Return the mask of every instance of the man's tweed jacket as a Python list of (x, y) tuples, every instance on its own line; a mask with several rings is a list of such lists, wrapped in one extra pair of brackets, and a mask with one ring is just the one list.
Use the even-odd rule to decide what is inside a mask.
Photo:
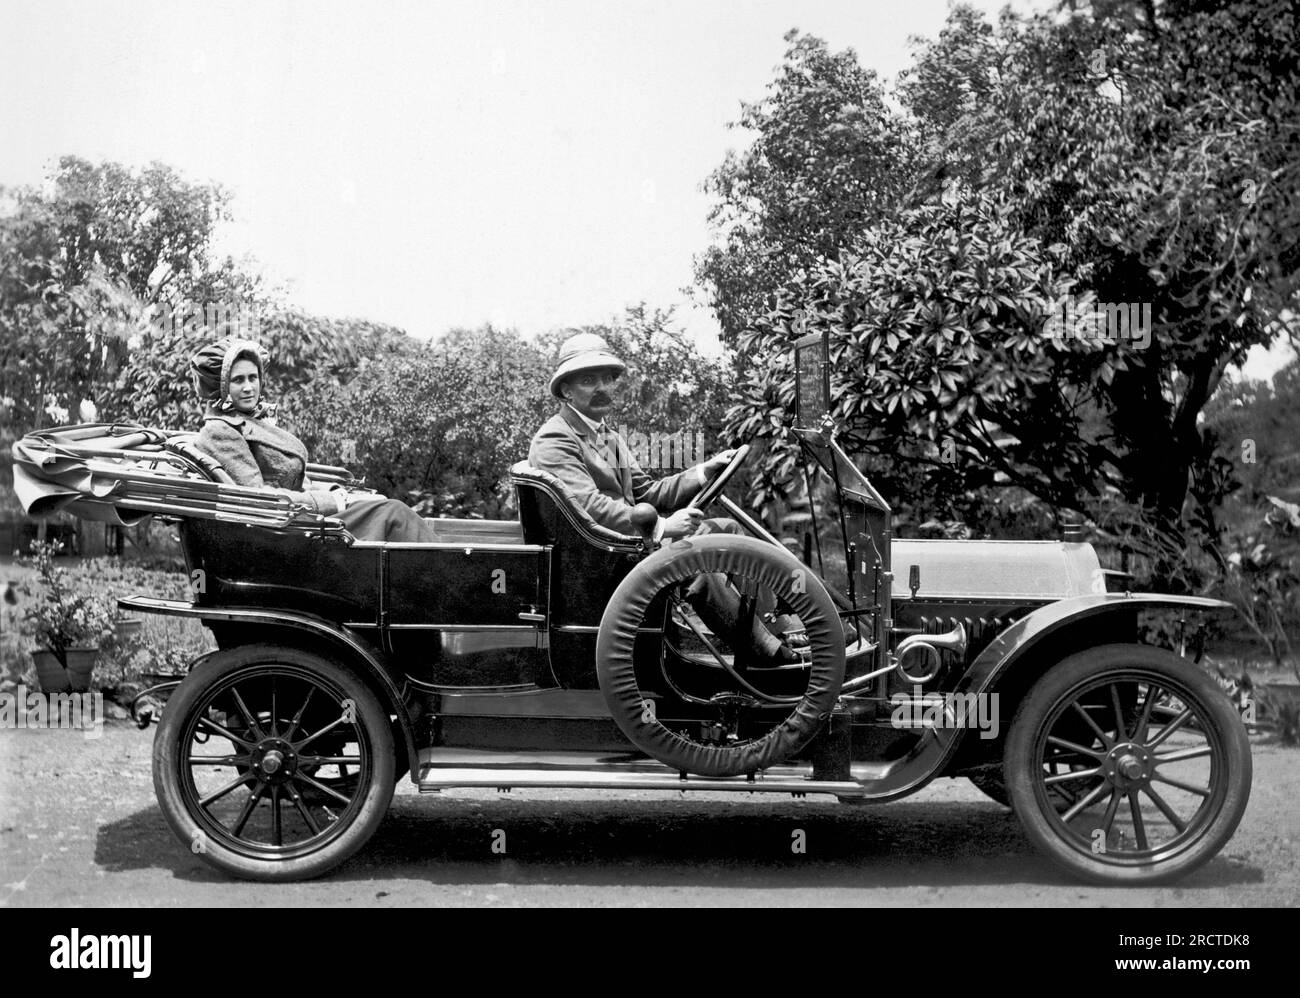
[(649, 502), (663, 515), (685, 506), (704, 487), (703, 467), (698, 466), (656, 481), (640, 468), (622, 437), (610, 430), (608, 440), (614, 454), (607, 456), (591, 427), (566, 403), (556, 415), (543, 424), (531, 442), (528, 461), (532, 466), (556, 475), (597, 523), (624, 534), (637, 534), (631, 519), (631, 510), (636, 503)]

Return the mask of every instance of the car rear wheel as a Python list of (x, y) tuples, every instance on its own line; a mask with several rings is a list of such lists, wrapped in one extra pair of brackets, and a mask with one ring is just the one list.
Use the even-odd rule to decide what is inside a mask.
[(334, 661), (289, 647), (261, 644), (218, 651), (187, 677), (168, 702), (153, 746), (154, 780), (158, 800), (171, 829), (192, 852), (223, 871), (247, 879), (273, 881), (305, 879), (321, 875), (346, 860), (368, 840), (384, 816), (394, 789), (395, 757), (390, 719), (371, 689)]
[(1108, 645), (1079, 652), (1056, 665), (1032, 688), (1014, 718), (1005, 749), (1004, 772), (1012, 804), (1030, 840), (1057, 864), (1082, 879), (1105, 884), (1142, 884), (1166, 882), (1183, 876), (1213, 857), (1232, 836), (1245, 810), (1251, 783), (1251, 751), (1243, 723), (1215, 682), (1172, 652), (1144, 645)]

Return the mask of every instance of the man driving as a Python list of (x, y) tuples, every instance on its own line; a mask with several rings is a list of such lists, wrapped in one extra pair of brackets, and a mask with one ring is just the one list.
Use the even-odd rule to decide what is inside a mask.
[[(660, 513), (652, 534), (656, 542), (712, 532), (743, 533), (741, 525), (728, 518), (704, 519), (702, 511), (689, 503), (732, 459), (736, 452), (727, 449), (704, 463), (656, 481), (639, 466), (622, 437), (605, 423), (613, 409), (618, 382), (626, 367), (600, 335), (579, 332), (561, 345), (558, 365), (550, 381), (550, 391), (561, 403), (559, 411), (540, 428), (530, 444), (529, 464), (556, 476), (597, 523), (626, 535), (639, 532), (631, 519), (634, 505), (649, 502)], [(712, 630), (733, 637), (739, 613), (739, 596), (723, 577), (709, 574), (698, 577), (687, 590), (687, 599)], [(799, 661), (801, 657), (754, 617), (752, 646), (761, 661), (781, 663)]]
[(561, 346), (559, 363), (550, 383), (550, 392), (562, 402), (559, 412), (540, 428), (530, 446), (529, 463), (557, 476), (597, 523), (624, 534), (637, 534), (630, 514), (635, 503), (648, 502), (660, 512), (654, 538), (671, 540), (701, 532), (742, 532), (740, 525), (729, 519), (705, 521), (701, 510), (688, 505), (705, 484), (729, 463), (736, 451), (726, 450), (702, 464), (657, 481), (641, 470), (622, 436), (606, 425), (605, 418), (613, 410), (616, 385), (627, 366), (611, 352), (605, 340), (594, 333), (581, 333), (568, 338)]

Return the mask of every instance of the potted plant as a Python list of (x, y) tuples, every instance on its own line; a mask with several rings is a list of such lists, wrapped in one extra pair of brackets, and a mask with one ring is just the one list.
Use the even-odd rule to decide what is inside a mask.
[(54, 556), (63, 549), (59, 542), (38, 542), (32, 545), (32, 556), (23, 562), (37, 569), (37, 584), (28, 583), (23, 587), (26, 595), (39, 597), (24, 615), (28, 628), (38, 647), (32, 652), (40, 687), (45, 692), (88, 691), (100, 643), (113, 637), (117, 614), (113, 602), (93, 593), (78, 589), (71, 583), (67, 572), (54, 564)]

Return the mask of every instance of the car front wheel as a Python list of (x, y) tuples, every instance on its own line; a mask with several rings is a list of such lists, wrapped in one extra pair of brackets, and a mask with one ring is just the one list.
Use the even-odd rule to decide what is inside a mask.
[(1056, 863), (1079, 878), (1103, 884), (1142, 884), (1166, 882), (1183, 876), (1213, 857), (1232, 836), (1246, 808), (1251, 782), (1251, 752), (1244, 723), (1213, 681), (1172, 652), (1144, 645), (1109, 645), (1083, 651), (1058, 663), (1032, 688), (1014, 718), (1005, 749), (1004, 770), (1011, 801), (1029, 839)]
[(288, 647), (260, 644), (217, 651), (187, 677), (167, 703), (153, 747), (154, 779), (158, 801), (173, 831), (191, 851), (219, 869), (242, 878), (265, 881), (299, 880), (322, 875), (351, 856), (368, 840), (386, 813), (394, 788), (395, 757), (390, 718), (372, 691), (353, 674), (329, 659)]

